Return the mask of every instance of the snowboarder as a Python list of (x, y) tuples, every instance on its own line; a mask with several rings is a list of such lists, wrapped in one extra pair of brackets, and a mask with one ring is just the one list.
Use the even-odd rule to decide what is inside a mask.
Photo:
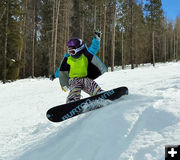
[(103, 91), (101, 88), (94, 80), (95, 79), (107, 71), (107, 67), (105, 65), (96, 55), (100, 47), (101, 32), (100, 31), (96, 31), (90, 46), (88, 49), (86, 45), (80, 38), (72, 38), (68, 41), (66, 45), (68, 49), (66, 55), (65, 53), (64, 57), (56, 71), (49, 79), (53, 80), (58, 77), (59, 77), (60, 84), (63, 91), (67, 91), (68, 88), (70, 91), (68, 96), (66, 102), (67, 103), (75, 101), (80, 100), (81, 96), (81, 90), (82, 90), (87, 93), (91, 96), (97, 95)]

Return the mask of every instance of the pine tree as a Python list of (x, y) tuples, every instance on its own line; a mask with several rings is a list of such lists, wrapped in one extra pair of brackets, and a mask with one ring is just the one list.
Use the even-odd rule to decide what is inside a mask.
[(17, 0), (4, 0), (0, 2), (3, 7), (4, 5), (4, 10), (2, 15), (1, 16), (1, 20), (3, 25), (0, 26), (2, 32), (0, 34), (1, 38), (0, 42), (3, 47), (0, 49), (4, 56), (3, 57), (2, 63), (0, 63), (0, 65), (4, 66), (0, 68), (3, 68), (0, 76), (4, 83), (8, 80), (14, 80), (18, 78), (19, 78), (19, 72), (22, 65), (21, 59), (23, 43), (22, 26), (21, 27), (22, 21), (22, 10), (21, 5), (23, 1)]
[(53, 59), (53, 51), (54, 33), (54, 25), (53, 23), (54, 19), (53, 12), (53, 8), (55, 3), (53, 1), (45, 0), (43, 2), (43, 3), (41, 2), (40, 10), (41, 10), (40, 14), (41, 18), (41, 27), (40, 31), (41, 35), (40, 36), (38, 60), (39, 65), (38, 70), (38, 74), (41, 75), (50, 75), (53, 71), (52, 65)]
[(145, 8), (144, 8), (146, 12), (146, 22), (149, 28), (149, 34), (150, 40), (149, 44), (152, 44), (149, 47), (149, 52), (153, 66), (155, 66), (155, 46), (153, 45), (157, 44), (155, 42), (155, 35), (157, 35), (160, 31), (162, 28), (162, 21), (164, 18), (163, 13), (161, 0), (146, 0)]
[(174, 40), (174, 47), (175, 45), (174, 50), (176, 59), (179, 60), (180, 58), (180, 15), (178, 15), (176, 19), (176, 20), (174, 28), (174, 37), (175, 35)]

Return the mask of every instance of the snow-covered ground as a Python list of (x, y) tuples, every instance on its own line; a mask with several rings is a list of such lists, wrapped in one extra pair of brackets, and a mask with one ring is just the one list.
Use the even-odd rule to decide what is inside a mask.
[[(62, 92), (59, 86), (58, 78), (53, 82), (48, 79), (29, 79), (19, 80), (15, 82), (4, 84), (0, 83), (0, 160), (163, 160), (165, 156), (165, 145), (180, 145), (180, 62), (173, 63), (157, 64), (155, 68), (149, 65), (140, 67), (133, 70), (128, 69), (122, 70), (117, 68), (115, 72), (108, 72), (96, 80), (101, 87), (106, 90), (121, 86), (127, 86), (129, 89), (129, 95), (125, 96), (108, 106), (79, 116), (61, 123), (52, 123), (46, 119), (46, 111), (53, 106), (64, 103), (68, 93)], [(83, 97), (87, 96), (85, 93)]]

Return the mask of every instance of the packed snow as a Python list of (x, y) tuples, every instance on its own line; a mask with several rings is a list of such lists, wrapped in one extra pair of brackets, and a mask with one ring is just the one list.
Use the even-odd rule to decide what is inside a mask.
[[(118, 66), (114, 72), (107, 72), (95, 81), (105, 90), (112, 89), (121, 86), (127, 86), (129, 89), (129, 95), (123, 97), (109, 105), (95, 111), (89, 112), (65, 121), (61, 123), (53, 123), (47, 120), (46, 115), (46, 111), (50, 108), (57, 105), (65, 103), (68, 93), (64, 93), (60, 88), (58, 79), (51, 81), (47, 78), (29, 79), (18, 80), (14, 82), (5, 84), (0, 83), (0, 160), (161, 160), (165, 159), (165, 145), (180, 145), (180, 62), (170, 62), (172, 63), (158, 64), (154, 67), (147, 65), (141, 66), (132, 70), (127, 68), (123, 70)], [(83, 98), (88, 96), (83, 92)]]

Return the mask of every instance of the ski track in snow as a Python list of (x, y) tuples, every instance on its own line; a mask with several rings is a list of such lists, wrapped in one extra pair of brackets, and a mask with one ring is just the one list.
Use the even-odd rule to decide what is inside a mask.
[[(158, 64), (154, 67), (147, 65), (132, 70), (128, 69), (122, 70), (117, 68), (115, 72), (108, 72), (96, 80), (102, 87), (103, 89), (107, 90), (121, 86), (127, 86), (129, 89), (129, 95), (123, 97), (109, 105), (98, 110), (87, 113), (65, 121), (61, 123), (52, 123), (45, 118), (46, 111), (50, 108), (56, 105), (65, 103), (66, 98), (68, 93), (64, 93), (60, 90), (58, 79), (53, 82), (45, 78), (20, 80), (10, 83), (4, 85), (0, 83), (0, 135), (0, 160), (79, 160), (160, 160), (165, 159), (164, 154), (165, 145), (180, 145), (180, 62), (173, 63)], [(83, 93), (83, 97), (88, 96)]]

